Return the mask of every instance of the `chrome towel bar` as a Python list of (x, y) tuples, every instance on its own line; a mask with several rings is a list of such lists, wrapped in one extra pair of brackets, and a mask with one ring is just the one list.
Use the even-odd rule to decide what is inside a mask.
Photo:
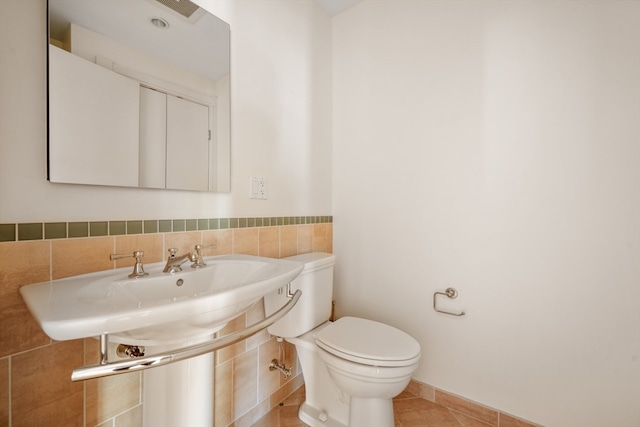
[(436, 305), (436, 299), (437, 295), (442, 295), (446, 296), (450, 299), (455, 299), (458, 295), (457, 289), (449, 287), (443, 292), (435, 292), (433, 296), (433, 307), (435, 311), (446, 314), (456, 316), (461, 316), (466, 315), (464, 311), (457, 313), (441, 310), (438, 309)]
[(298, 289), (292, 296), (290, 301), (272, 315), (240, 331), (199, 344), (186, 347), (163, 354), (146, 356), (130, 360), (111, 362), (107, 361), (106, 350), (108, 337), (106, 334), (101, 336), (101, 364), (85, 366), (74, 369), (71, 376), (72, 381), (79, 381), (148, 369), (176, 362), (198, 356), (214, 351), (241, 341), (269, 326), (287, 314), (299, 300), (302, 292)]

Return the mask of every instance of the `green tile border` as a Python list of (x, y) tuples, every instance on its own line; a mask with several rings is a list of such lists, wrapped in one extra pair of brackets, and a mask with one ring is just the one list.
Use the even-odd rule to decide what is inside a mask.
[(55, 223), (44, 223), (44, 233), (45, 239), (58, 239), (67, 237), (67, 223), (61, 222)]
[(159, 221), (157, 220), (144, 220), (143, 223), (144, 234), (154, 233), (158, 233), (159, 231)]
[(89, 222), (68, 222), (68, 237), (70, 238), (89, 237)]
[(17, 224), (18, 228), (18, 240), (22, 241), (25, 240), (41, 240), (43, 237), (43, 223), (23, 223), (21, 224)]
[(0, 242), (13, 241), (17, 240), (16, 239), (16, 224), (0, 224)]
[(186, 221), (185, 219), (186, 231), (197, 231), (198, 229), (198, 223), (196, 219), (187, 219)]
[(90, 237), (180, 232), (215, 230), (312, 224), (333, 223), (333, 216), (287, 216), (285, 217), (253, 217), (231, 218), (179, 219), (127, 220), (99, 221), (84, 221), (33, 223), (0, 223), (0, 243), (5, 242)]
[(143, 222), (140, 220), (136, 220), (134, 221), (126, 221), (127, 225), (126, 230), (127, 234), (131, 235), (132, 234), (142, 234), (143, 230)]
[(127, 234), (127, 225), (126, 221), (109, 221), (109, 235), (123, 235)]
[(187, 231), (186, 224), (186, 220), (182, 219), (178, 219), (180, 220), (172, 220), (172, 231), (177, 232), (182, 232)]
[(158, 232), (163, 233), (168, 232), (172, 232), (173, 230), (172, 223), (174, 222), (171, 220), (159, 220), (159, 225)]
[(101, 221), (99, 222), (89, 222), (89, 236), (94, 237), (107, 236), (109, 233), (109, 221)]

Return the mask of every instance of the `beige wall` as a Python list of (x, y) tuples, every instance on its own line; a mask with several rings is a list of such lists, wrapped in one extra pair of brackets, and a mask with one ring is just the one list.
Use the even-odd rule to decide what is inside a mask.
[[(161, 261), (167, 247), (178, 247), (182, 253), (197, 244), (218, 246), (208, 254), (240, 253), (278, 258), (314, 251), (332, 252), (332, 223), (313, 224), (141, 235), (6, 242), (0, 244), (0, 426), (95, 426), (103, 423), (109, 427), (141, 425), (141, 399), (142, 373), (134, 373), (76, 383), (70, 381), (71, 371), (76, 367), (99, 362), (99, 343), (95, 339), (53, 342), (42, 332), (29, 313), (18, 292), (19, 287), (26, 284), (129, 265), (129, 260), (110, 262), (108, 254), (132, 251), (136, 248), (144, 248), (147, 263)], [(286, 366), (294, 367), (294, 375), (287, 381), (279, 373), (268, 371), (270, 360), (282, 357), (278, 343), (264, 331), (244, 341), (218, 351), (216, 355), (215, 426), (227, 426), (235, 420), (237, 425), (247, 425), (259, 418), (302, 384), (302, 377), (296, 365), (295, 347), (286, 344)], [(264, 309), (259, 303), (247, 313), (235, 319), (220, 333), (225, 334), (242, 328), (264, 317)]]
[[(640, 425), (640, 107), (640, 1), (364, 1), (334, 18), (333, 35), (333, 182), (337, 313), (368, 317), (398, 326), (418, 339), (424, 354), (414, 379), (543, 425), (586, 426)], [(458, 319), (432, 310), (433, 293), (451, 286), (458, 289), (458, 299), (440, 301), (443, 308), (468, 313)]]
[[(381, 320), (406, 330), (419, 340), (425, 353), (416, 380), (542, 424), (639, 424), (640, 377), (639, 242), (640, 171), (638, 167), (639, 66), (638, 1), (533, 1), (513, 2), (365, 1), (333, 19), (333, 48), (330, 19), (309, 1), (201, 1), (232, 26), (233, 193), (201, 194), (50, 185), (45, 178), (46, 107), (43, 0), (1, 0), (0, 15), (0, 223), (139, 219), (334, 214), (338, 314), (354, 314)], [(0, 423), (8, 417), (9, 383), (45, 382), (21, 360), (42, 351), (67, 371), (81, 352), (79, 343), (48, 344), (20, 307), (15, 287), (34, 280), (53, 263), (47, 259), (28, 273), (2, 282), (2, 319), (9, 324), (0, 343), (4, 356), (0, 356)], [(467, 310), (467, 318), (455, 319), (431, 311), (432, 292), (454, 285), (461, 295), (449, 308)], [(269, 177), (270, 197), (266, 202), (247, 199), (249, 174)], [(3, 251), (25, 245), (27, 260), (52, 241), (0, 243)], [(23, 271), (25, 259), (0, 258), (2, 275)], [(38, 388), (38, 399), (79, 394), (62, 388)], [(89, 239), (92, 252), (99, 240)]]

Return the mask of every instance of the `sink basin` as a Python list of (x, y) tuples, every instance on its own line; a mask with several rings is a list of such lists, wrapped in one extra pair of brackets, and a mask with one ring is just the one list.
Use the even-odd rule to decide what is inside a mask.
[(225, 255), (203, 258), (207, 266), (196, 269), (184, 263), (182, 272), (162, 273), (164, 263), (146, 264), (145, 269), (149, 275), (141, 278), (128, 278), (131, 267), (88, 274), (24, 286), (19, 290), (32, 314), (46, 334), (53, 339), (61, 341), (109, 334), (109, 339), (116, 342), (138, 345), (161, 345), (187, 341), (216, 332), (222, 328), (232, 319), (247, 310), (265, 295), (289, 283), (302, 271), (303, 264), (292, 261), (245, 255)]

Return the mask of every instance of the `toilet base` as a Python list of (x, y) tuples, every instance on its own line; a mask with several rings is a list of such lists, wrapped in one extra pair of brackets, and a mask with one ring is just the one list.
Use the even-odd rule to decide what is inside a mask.
[(350, 402), (349, 423), (349, 427), (394, 427), (395, 423), (394, 418), (393, 403), (392, 399), (378, 398), (359, 398), (351, 396)]
[(325, 411), (314, 407), (305, 401), (300, 407), (298, 414), (299, 419), (311, 427), (394, 427), (395, 423), (393, 407), (393, 401), (390, 399), (362, 399), (351, 397), (351, 401), (349, 419), (348, 425), (333, 418)]
[(347, 425), (329, 416), (325, 411), (317, 409), (305, 401), (300, 407), (298, 414), (299, 419), (309, 426), (312, 427), (325, 427), (329, 426), (334, 427), (348, 427)]

